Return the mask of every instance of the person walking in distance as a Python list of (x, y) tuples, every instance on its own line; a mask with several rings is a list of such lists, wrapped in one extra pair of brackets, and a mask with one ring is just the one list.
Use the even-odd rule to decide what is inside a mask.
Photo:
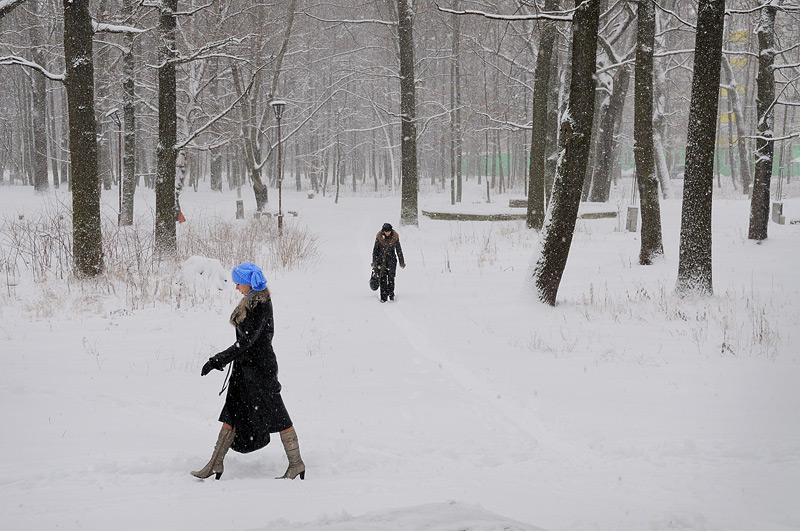
[(377, 235), (372, 254), (372, 267), (377, 273), (380, 280), (380, 299), (382, 303), (395, 298), (395, 278), (398, 259), (401, 268), (405, 268), (405, 263), (398, 233), (393, 229), (391, 224), (385, 222)]
[(201, 376), (209, 374), (212, 369), (222, 370), (227, 364), (232, 363), (226, 400), (219, 417), (222, 427), (210, 460), (201, 470), (190, 472), (193, 476), (203, 479), (215, 474), (218, 481), (224, 472), (223, 460), (229, 448), (241, 453), (248, 453), (264, 447), (270, 442), (270, 433), (279, 433), (290, 465), (284, 475), (275, 479), (305, 477), (305, 465), (300, 455), (297, 434), (280, 394), (281, 386), (277, 378), (278, 370), (277, 360), (271, 343), (274, 333), (273, 310), (270, 293), (262, 270), (253, 263), (245, 262), (233, 268), (232, 277), (237, 289), (243, 296), (229, 319), (236, 331), (236, 342), (230, 347), (210, 358), (201, 369)]

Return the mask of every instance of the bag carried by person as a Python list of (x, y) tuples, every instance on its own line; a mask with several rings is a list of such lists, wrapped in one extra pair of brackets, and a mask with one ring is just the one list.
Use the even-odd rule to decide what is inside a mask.
[(374, 291), (378, 290), (380, 284), (378, 272), (374, 269), (373, 268), (369, 281), (369, 285), (371, 290)]

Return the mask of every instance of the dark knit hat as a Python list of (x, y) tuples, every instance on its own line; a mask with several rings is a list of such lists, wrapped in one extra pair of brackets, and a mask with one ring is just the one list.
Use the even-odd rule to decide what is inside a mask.
[(392, 225), (389, 223), (384, 223), (382, 227), (382, 231), (384, 232), (393, 230)]

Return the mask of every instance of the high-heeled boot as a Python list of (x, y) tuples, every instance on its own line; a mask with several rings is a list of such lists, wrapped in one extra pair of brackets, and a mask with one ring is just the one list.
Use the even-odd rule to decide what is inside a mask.
[(216, 480), (220, 479), (224, 471), (223, 460), (233, 441), (236, 432), (223, 426), (220, 432), (213, 452), (210, 460), (201, 470), (190, 472), (194, 476), (203, 479), (209, 478), (212, 474), (216, 474)]
[(296, 432), (293, 427), (290, 431), (280, 434), (281, 438), (287, 457), (289, 461), (289, 465), (284, 475), (275, 479), (293, 479), (299, 475), (301, 480), (304, 480), (305, 474), (305, 465), (300, 455), (298, 439)]

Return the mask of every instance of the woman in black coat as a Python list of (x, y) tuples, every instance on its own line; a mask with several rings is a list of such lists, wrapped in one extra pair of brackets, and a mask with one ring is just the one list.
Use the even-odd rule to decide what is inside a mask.
[(230, 322), (236, 329), (236, 341), (232, 346), (210, 358), (200, 373), (204, 376), (213, 369), (222, 370), (225, 365), (233, 362), (226, 400), (219, 419), (223, 424), (212, 457), (202, 470), (190, 472), (196, 477), (204, 479), (215, 473), (219, 480), (224, 470), (223, 459), (229, 448), (241, 453), (248, 453), (266, 446), (270, 440), (270, 433), (279, 432), (289, 461), (289, 466), (282, 478), (294, 479), (298, 475), (304, 480), (305, 467), (300, 455), (296, 432), (280, 394), (281, 386), (277, 378), (278, 364), (271, 343), (274, 332), (273, 312), (270, 294), (262, 271), (252, 263), (243, 263), (233, 269), (232, 276), (237, 288), (244, 296), (231, 315)]
[(372, 267), (377, 273), (380, 280), (380, 302), (386, 302), (387, 298), (394, 301), (395, 295), (395, 278), (398, 259), (401, 268), (405, 268), (405, 263), (398, 233), (393, 229), (390, 223), (384, 223), (381, 230), (377, 235), (372, 254)]

